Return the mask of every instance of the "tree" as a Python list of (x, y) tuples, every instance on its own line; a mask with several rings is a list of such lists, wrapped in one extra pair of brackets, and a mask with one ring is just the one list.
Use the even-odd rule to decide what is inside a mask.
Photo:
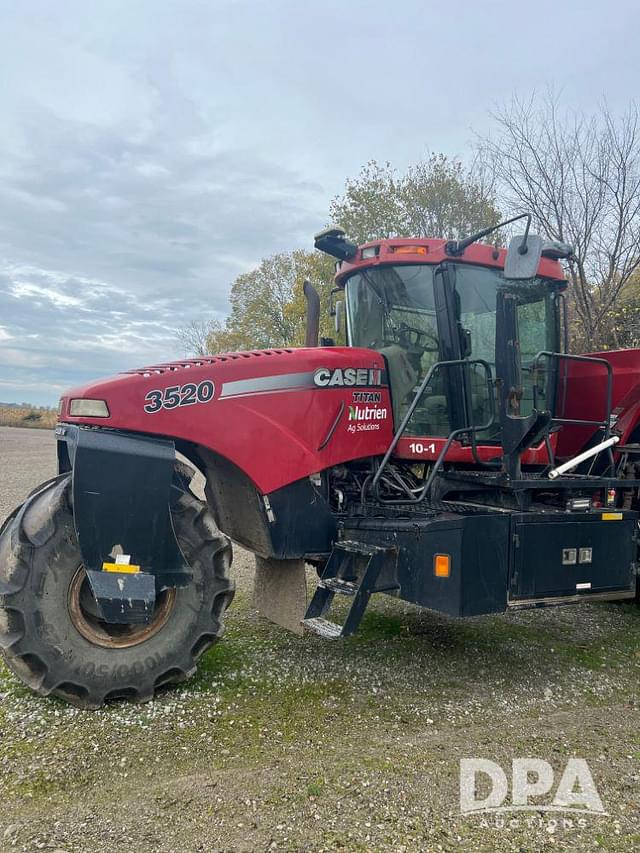
[(213, 324), (207, 339), (208, 352), (214, 352), (302, 345), (304, 343), (306, 307), (302, 290), (303, 282), (307, 277), (320, 292), (321, 304), (325, 310), (321, 312), (321, 320), (327, 333), (330, 293), (333, 282), (333, 265), (330, 259), (318, 252), (296, 251), (278, 254), (263, 260), (256, 269), (239, 276), (232, 285), (230, 296), (231, 312), (224, 324)]
[[(448, 238), (461, 237), (498, 222), (500, 217), (489, 188), (478, 170), (466, 170), (460, 162), (435, 153), (427, 161), (416, 164), (400, 175), (388, 162), (381, 165), (372, 160), (363, 167), (358, 177), (347, 181), (344, 195), (333, 199), (330, 206), (331, 218), (344, 227), (350, 238), (359, 242), (396, 236), (440, 236)], [(215, 352), (299, 345), (304, 342), (306, 307), (301, 284), (308, 277), (319, 291), (321, 299), (321, 334), (335, 338), (329, 317), (330, 294), (333, 284), (334, 267), (332, 259), (320, 253), (299, 250), (280, 254), (264, 259), (257, 268), (238, 277), (232, 285), (230, 296), (231, 313), (223, 324), (216, 321), (195, 322), (178, 334), (182, 343), (193, 352)]]
[(617, 301), (607, 318), (607, 338), (604, 342), (604, 348), (638, 348), (640, 344), (640, 275), (636, 272), (622, 290)]
[(222, 329), (222, 324), (214, 320), (194, 320), (186, 326), (179, 329), (176, 336), (181, 347), (185, 355), (194, 355), (198, 356), (205, 355), (209, 352), (208, 343), (209, 337)]
[(541, 101), (534, 96), (529, 101), (514, 100), (494, 114), (495, 135), (479, 139), (479, 152), (482, 161), (495, 177), (501, 205), (510, 213), (531, 211), (537, 228), (548, 238), (569, 243), (574, 247), (575, 257), (568, 265), (574, 314), (579, 321), (579, 328), (574, 330), (574, 343), (587, 351), (608, 346), (612, 336), (611, 317), (621, 295), (640, 264), (640, 131), (637, 108), (633, 105), (618, 119), (604, 106), (591, 116), (560, 110), (557, 97), (551, 94)]
[(343, 227), (351, 239), (361, 242), (398, 236), (459, 238), (498, 222), (500, 217), (491, 189), (478, 169), (468, 170), (457, 160), (452, 160), (442, 154), (432, 154), (428, 160), (417, 163), (401, 174), (388, 162), (380, 164), (373, 160), (366, 164), (356, 178), (347, 180), (344, 195), (333, 199), (330, 206), (331, 219)]

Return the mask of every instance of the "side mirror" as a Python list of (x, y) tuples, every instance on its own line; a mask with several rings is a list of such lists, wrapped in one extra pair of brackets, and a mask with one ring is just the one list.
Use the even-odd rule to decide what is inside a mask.
[(340, 334), (342, 327), (342, 320), (344, 312), (344, 300), (337, 300), (335, 303), (335, 330), (337, 334)]
[(504, 275), (506, 279), (515, 280), (527, 280), (535, 277), (542, 254), (543, 240), (539, 235), (527, 234), (514, 236), (509, 245), (505, 262)]

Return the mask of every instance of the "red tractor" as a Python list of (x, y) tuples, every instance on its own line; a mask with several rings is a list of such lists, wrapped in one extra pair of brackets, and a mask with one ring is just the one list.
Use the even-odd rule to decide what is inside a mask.
[[(230, 539), (257, 554), (256, 598), (264, 615), (294, 630), (310, 629), (326, 637), (345, 637), (356, 630), (372, 594), (383, 593), (454, 616), (496, 613), (510, 609), (602, 599), (635, 599), (640, 450), (640, 355), (637, 350), (569, 355), (562, 261), (572, 250), (529, 233), (512, 239), (508, 251), (477, 242), (493, 228), (463, 240), (391, 239), (355, 246), (337, 227), (317, 235), (315, 246), (337, 258), (337, 317), (345, 316), (348, 346), (317, 345), (318, 299), (309, 286), (308, 347), (232, 353), (153, 365), (69, 391), (61, 400), (57, 430), (59, 476), (43, 484), (7, 519), (0, 532), (0, 642), (8, 665), (32, 690), (93, 709), (114, 696), (147, 701), (159, 686), (191, 676), (200, 655), (222, 636), (224, 612), (233, 597)], [(335, 594), (352, 602), (343, 625), (326, 618)], [(314, 563), (321, 578), (307, 606), (304, 562)], [(194, 472), (177, 454), (204, 475), (206, 500), (200, 500), (189, 486)]]

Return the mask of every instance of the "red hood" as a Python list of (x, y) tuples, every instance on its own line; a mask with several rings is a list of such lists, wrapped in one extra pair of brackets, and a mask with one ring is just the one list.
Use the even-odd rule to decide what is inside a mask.
[[(239, 466), (265, 493), (340, 462), (384, 453), (392, 437), (392, 413), (383, 357), (373, 350), (335, 347), (325, 348), (281, 349), (224, 354), (155, 365), (130, 371), (74, 389), (63, 395), (60, 421), (166, 436), (210, 448)], [(109, 417), (75, 417), (70, 414), (71, 399), (103, 399), (108, 407)]]

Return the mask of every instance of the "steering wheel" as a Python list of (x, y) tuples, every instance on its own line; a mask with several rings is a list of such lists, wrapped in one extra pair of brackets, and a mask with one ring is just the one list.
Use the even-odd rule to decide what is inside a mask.
[[(409, 351), (432, 352), (439, 352), (439, 343), (437, 337), (432, 333), (409, 325), (405, 322), (401, 322), (398, 327), (399, 343)], [(427, 346), (427, 341), (431, 341), (434, 346)]]

